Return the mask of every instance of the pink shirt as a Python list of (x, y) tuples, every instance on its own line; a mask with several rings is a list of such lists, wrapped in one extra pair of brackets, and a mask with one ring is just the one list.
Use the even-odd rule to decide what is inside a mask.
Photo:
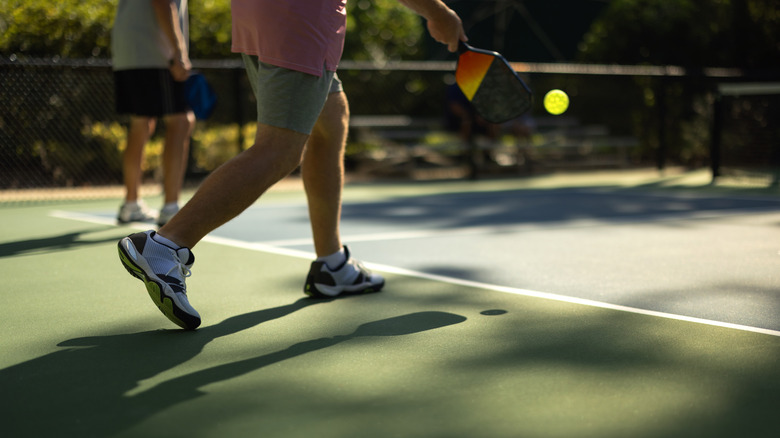
[(322, 75), (323, 67), (329, 71), (335, 71), (342, 54), (346, 28), (346, 0), (231, 0), (232, 24), (232, 51), (258, 56), (259, 60), (266, 63), (318, 76)]

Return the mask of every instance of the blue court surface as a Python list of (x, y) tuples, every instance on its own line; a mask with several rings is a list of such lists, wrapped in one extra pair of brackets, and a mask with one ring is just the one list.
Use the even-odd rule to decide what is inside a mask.
[(52, 202), (0, 207), (0, 273), (5, 281), (0, 366), (0, 433), (4, 436), (204, 436), (605, 437), (778, 436), (780, 369), (780, 197), (766, 191), (720, 190), (647, 171), (501, 180), (351, 184), (346, 188), (341, 234), (354, 255), (388, 279), (383, 293), (332, 300), (311, 300), (302, 295), (303, 280), (313, 255), (305, 198), (295, 181), (272, 191), (233, 221), (216, 230), (195, 248), (196, 263), (188, 283), (190, 301), (201, 313), (204, 325), (195, 332), (180, 331), (154, 308), (141, 283), (126, 274), (116, 255), (116, 240), (149, 224), (114, 225), (118, 200)]

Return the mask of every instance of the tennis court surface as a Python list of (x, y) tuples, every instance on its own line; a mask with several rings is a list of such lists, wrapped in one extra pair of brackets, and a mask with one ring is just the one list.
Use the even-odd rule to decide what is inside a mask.
[(195, 248), (196, 262), (188, 282), (190, 300), (204, 320), (196, 332), (182, 332), (155, 309), (141, 283), (126, 274), (116, 255), (116, 241), (146, 225), (114, 226), (119, 199), (0, 204), (0, 274), (3, 278), (0, 349), (0, 435), (7, 437), (71, 436), (86, 437), (234, 437), (776, 437), (780, 431), (780, 276), (780, 196), (767, 192), (713, 189), (695, 172), (661, 177), (654, 171), (632, 171), (498, 180), (352, 184), (346, 189), (342, 233), (353, 254), (388, 279), (382, 293), (331, 300), (305, 299), (301, 289), (312, 255), (304, 195), (294, 182), (273, 191), (235, 220), (217, 230)]

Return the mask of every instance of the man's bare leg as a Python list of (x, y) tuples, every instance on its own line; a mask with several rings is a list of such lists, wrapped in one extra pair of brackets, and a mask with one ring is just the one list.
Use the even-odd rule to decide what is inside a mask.
[(164, 202), (169, 203), (177, 202), (180, 195), (187, 163), (187, 159), (190, 141), (190, 137), (195, 124), (195, 115), (191, 112), (171, 115), (164, 117), (166, 128), (165, 144), (163, 154), (163, 176)]
[(341, 197), (343, 188), (344, 172), (343, 160), (348, 130), (349, 112), (346, 95), (342, 92), (330, 94), (314, 128), (305, 150), (302, 168), (302, 175), (307, 197), (315, 250), (318, 257), (330, 255), (340, 250), (342, 246), (339, 233), (339, 227), (341, 212)]
[(340, 223), (344, 170), (343, 160), (348, 130), (349, 112), (347, 99), (343, 92), (330, 93), (307, 145), (304, 156), (302, 172), (309, 206), (309, 213), (317, 259), (311, 265), (304, 287), (304, 293), (312, 297), (331, 297), (343, 294), (355, 294), (380, 291), (386, 282), (382, 276), (371, 272), (356, 260), (352, 259), (347, 248), (342, 246), (340, 238)]
[(210, 232), (238, 215), (251, 205), (270, 187), (293, 171), (300, 163), (307, 135), (284, 129), (258, 123), (255, 145), (235, 157), (215, 170), (202, 184), (193, 197), (169, 222), (159, 229), (159, 234), (181, 246), (192, 248)]
[(141, 164), (144, 154), (144, 149), (151, 136), (155, 129), (156, 123), (156, 119), (147, 117), (131, 116), (127, 136), (127, 143), (123, 155), (123, 180), (125, 188), (125, 201), (130, 202), (137, 201), (139, 197), (139, 188), (141, 184), (142, 174)]

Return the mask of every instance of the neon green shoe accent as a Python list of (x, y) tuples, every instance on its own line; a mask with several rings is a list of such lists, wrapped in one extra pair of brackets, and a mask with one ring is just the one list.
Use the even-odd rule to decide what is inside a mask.
[(125, 254), (120, 247), (119, 254), (120, 260), (129, 273), (134, 276), (145, 281), (144, 279), (144, 275), (143, 271), (134, 264)]
[(183, 320), (176, 316), (173, 300), (169, 297), (162, 294), (161, 286), (156, 282), (149, 279), (144, 271), (136, 265), (125, 253), (120, 244), (119, 249), (120, 261), (129, 273), (143, 282), (152, 301), (165, 316), (172, 322), (186, 330), (193, 330), (200, 325), (200, 321), (199, 317), (194, 317), (190, 324), (185, 323)]
[(158, 308), (168, 319), (184, 329), (189, 329), (189, 327), (175, 315), (174, 310), (173, 301), (168, 297), (162, 296), (159, 286), (157, 283), (151, 281), (145, 282), (148, 293), (152, 300)]

